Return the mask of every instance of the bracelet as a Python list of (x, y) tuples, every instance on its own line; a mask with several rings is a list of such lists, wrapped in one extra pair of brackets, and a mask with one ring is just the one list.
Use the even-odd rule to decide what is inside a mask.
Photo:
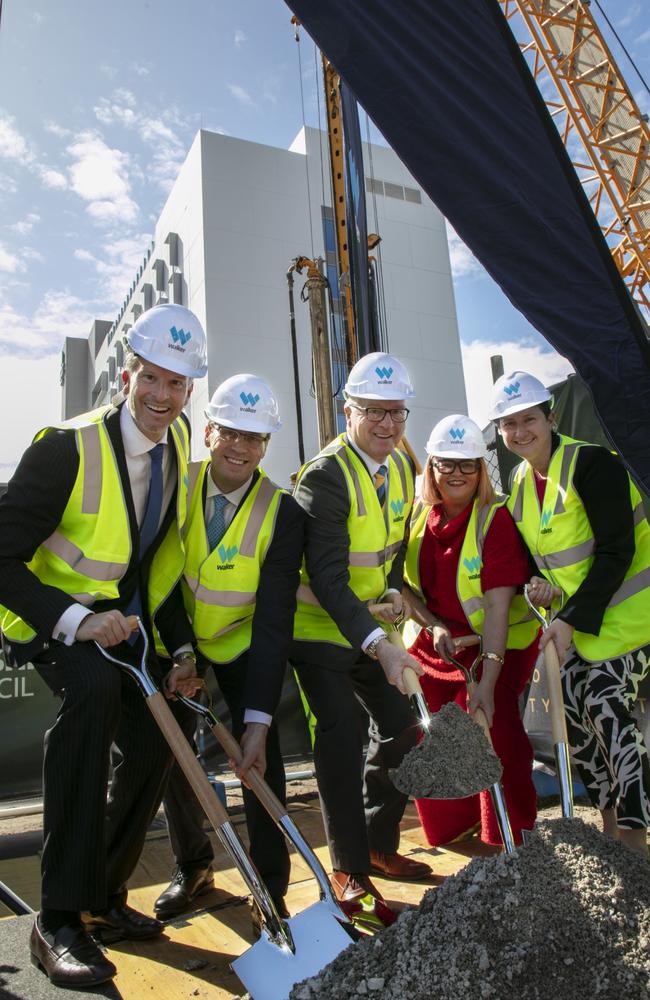
[(190, 652), (186, 652), (175, 658), (176, 664), (187, 660), (192, 662), (196, 667), (197, 661), (195, 654)]
[(490, 651), (481, 653), (481, 659), (485, 661), (485, 659), (494, 661), (498, 663), (502, 666), (504, 665), (504, 657), (496, 653)]

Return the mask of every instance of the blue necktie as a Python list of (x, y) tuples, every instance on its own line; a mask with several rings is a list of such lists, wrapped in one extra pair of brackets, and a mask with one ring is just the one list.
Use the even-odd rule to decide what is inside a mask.
[(221, 540), (226, 531), (225, 516), (225, 510), (229, 503), (225, 495), (218, 494), (213, 497), (214, 506), (212, 515), (207, 525), (207, 535), (210, 551), (213, 551)]
[(162, 508), (163, 494), (163, 464), (164, 443), (158, 443), (149, 453), (151, 465), (150, 470), (150, 481), (146, 507), (140, 530), (140, 559), (145, 554), (157, 535)]
[(383, 507), (386, 495), (386, 479), (388, 471), (387, 466), (382, 464), (378, 468), (374, 478), (374, 485), (380, 505)]

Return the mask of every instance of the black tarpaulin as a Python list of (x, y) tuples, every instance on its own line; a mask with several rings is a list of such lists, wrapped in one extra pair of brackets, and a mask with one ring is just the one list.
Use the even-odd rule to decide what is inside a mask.
[(646, 491), (650, 491), (650, 349), (642, 322), (620, 276), (560, 138), (496, 0), (287, 0), (293, 11), (348, 84), (395, 151), (503, 291), (528, 320), (571, 363), (587, 385), (612, 442)]

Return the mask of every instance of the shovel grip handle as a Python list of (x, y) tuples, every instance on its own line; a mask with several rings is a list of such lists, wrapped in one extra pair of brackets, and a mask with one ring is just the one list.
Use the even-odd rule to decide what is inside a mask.
[(208, 778), (196, 757), (190, 745), (173, 715), (162, 693), (157, 692), (147, 697), (146, 703), (171, 749), (177, 761), (214, 829), (218, 831), (224, 824), (229, 823), (229, 816), (213, 789)]
[[(493, 746), (488, 720), (482, 708), (479, 707), (472, 716), (473, 720), (481, 727), (490, 746)], [(476, 687), (476, 683), (467, 683), (467, 689), (469, 698), (471, 698)]]
[(405, 689), (408, 696), (417, 695), (423, 696), (421, 687), (418, 676), (413, 669), (409, 667), (405, 667), (402, 676)]
[[(277, 823), (287, 815), (287, 810), (273, 792), (264, 779), (254, 767), (247, 771), (245, 776), (248, 786)], [(219, 721), (210, 729), (228, 756), (239, 766), (243, 759), (243, 754), (239, 743), (225, 725)]]
[(551, 640), (544, 648), (543, 655), (549, 696), (552, 736), (554, 744), (562, 742), (568, 745), (568, 740), (560, 668), (559, 659), (555, 645)]

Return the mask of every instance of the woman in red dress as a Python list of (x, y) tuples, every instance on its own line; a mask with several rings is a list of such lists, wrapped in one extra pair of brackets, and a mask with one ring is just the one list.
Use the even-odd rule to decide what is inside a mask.
[[(481, 706), (490, 724), (492, 740), (503, 767), (503, 787), (515, 841), (520, 844), (522, 829), (532, 829), (536, 816), (536, 794), (532, 779), (532, 749), (522, 724), (519, 700), (532, 674), (537, 656), (538, 631), (519, 592), (530, 577), (528, 555), (505, 504), (505, 497), (497, 497), (490, 483), (485, 463), (486, 450), (480, 428), (465, 415), (451, 415), (436, 424), (427, 443), (428, 458), (422, 481), (421, 497), (413, 509), (405, 570), (407, 598), (412, 607), (412, 618), (422, 627), (410, 650), (426, 671), (420, 682), (431, 713), (453, 700), (471, 713)], [(482, 841), (500, 846), (499, 827), (488, 790), (479, 795), (455, 800), (416, 799), (419, 816), (429, 843), (436, 846), (457, 839), (480, 823)], [(479, 647), (456, 650), (454, 639), (474, 633), (482, 638), (482, 659), (478, 684), (469, 705), (463, 674), (449, 662), (450, 653), (470, 667)]]

